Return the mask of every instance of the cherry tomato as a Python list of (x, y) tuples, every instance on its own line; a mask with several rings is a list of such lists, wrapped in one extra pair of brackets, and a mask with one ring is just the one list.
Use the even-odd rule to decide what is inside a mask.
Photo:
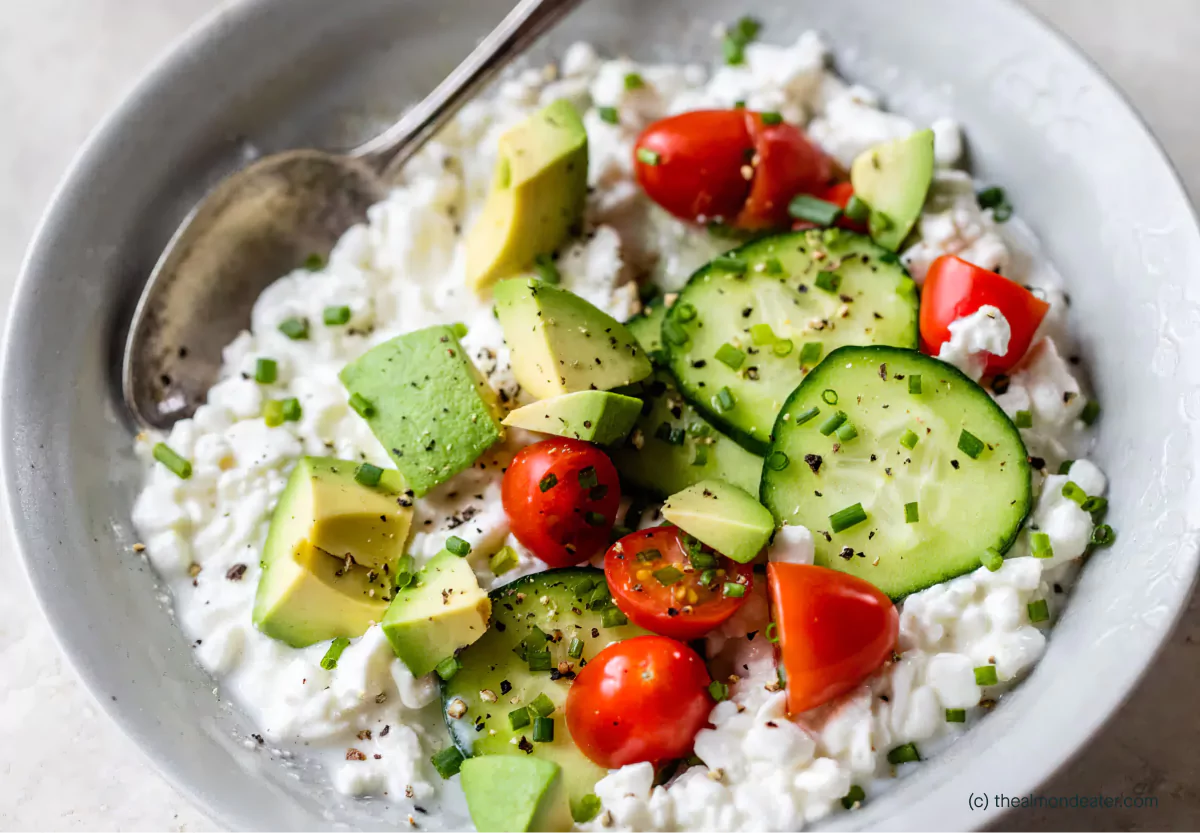
[(748, 132), (745, 114), (740, 110), (712, 110), (687, 112), (652, 123), (637, 140), (634, 153), (635, 172), (639, 184), (652, 199), (670, 213), (685, 221), (718, 220), (732, 223), (745, 203), (751, 188), (750, 177), (745, 176), (742, 169), (748, 166), (754, 154), (754, 144)]
[(769, 563), (767, 569), (769, 591), (787, 683), (788, 712), (797, 714), (818, 706), (854, 688), (889, 658), (896, 644), (899, 630), (899, 615), (891, 600), (870, 583), (850, 575), (819, 566), (787, 563)]
[(1008, 352), (1002, 356), (990, 355), (985, 370), (986, 375), (1005, 372), (1017, 364), (1026, 353), (1049, 305), (1013, 281), (994, 272), (983, 269), (953, 255), (943, 255), (935, 260), (928, 270), (922, 291), (920, 309), (920, 331), (923, 352), (936, 357), (944, 343), (950, 339), (949, 325), (957, 319), (975, 313), (981, 306), (990, 305), (999, 309), (1008, 322), (1011, 332)]
[(590, 443), (566, 438), (553, 438), (527, 446), (514, 457), (502, 480), (502, 502), (513, 534), (519, 542), (552, 567), (570, 566), (587, 560), (603, 550), (608, 542), (620, 499), (619, 477), (608, 456)]
[(747, 130), (754, 145), (753, 179), (750, 193), (735, 223), (737, 227), (747, 229), (787, 227), (791, 219), (788, 210), (791, 199), (798, 194), (822, 194), (831, 180), (831, 165), (828, 157), (796, 126), (782, 122), (766, 124), (761, 114), (746, 111)]
[[(752, 566), (735, 562), (714, 552), (688, 536), (686, 543), (680, 530), (673, 526), (661, 526), (632, 533), (614, 543), (605, 556), (605, 575), (615, 604), (634, 624), (663, 635), (682, 640), (697, 639), (728, 620), (745, 601), (752, 587)], [(743, 595), (731, 595), (726, 583), (739, 586)]]
[(705, 726), (714, 702), (707, 689), (711, 681), (703, 660), (687, 645), (667, 637), (648, 635), (617, 642), (603, 649), (579, 671), (569, 690), (566, 703), (566, 723), (572, 739), (589, 759), (607, 769), (645, 761), (656, 762), (690, 755), (695, 734)]

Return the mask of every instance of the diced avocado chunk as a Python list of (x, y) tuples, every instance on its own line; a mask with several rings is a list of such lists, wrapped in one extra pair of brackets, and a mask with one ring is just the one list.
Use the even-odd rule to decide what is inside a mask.
[(621, 441), (627, 436), (641, 412), (642, 403), (639, 399), (607, 391), (589, 391), (566, 394), (536, 402), (513, 411), (503, 421), (504, 425), (607, 445)]
[(606, 390), (639, 381), (650, 375), (652, 367), (643, 350), (625, 326), (575, 294), (552, 285), (529, 278), (502, 280), (495, 287), (496, 310), (510, 350), (513, 374), (524, 389), (540, 399), (583, 390)]
[(568, 101), (558, 100), (501, 135), (494, 179), (481, 215), (468, 233), (466, 257), (467, 283), (475, 289), (484, 289), (499, 278), (512, 276), (529, 268), (537, 256), (554, 252), (581, 224), (586, 197), (588, 160), (587, 135), (578, 113)]
[(719, 480), (704, 480), (670, 497), (661, 509), (663, 517), (700, 541), (739, 563), (747, 563), (755, 559), (768, 542), (775, 528), (773, 516), (758, 500), (740, 488)]
[(416, 678), (430, 672), (442, 661), (463, 647), (472, 644), (486, 632), (491, 611), (491, 601), (480, 587), (469, 562), (443, 549), (417, 573), (413, 584), (397, 592), (382, 620), (382, 628), (396, 655)]
[(260, 632), (298, 648), (340, 636), (357, 637), (381, 618), (390, 599), (391, 572), (402, 553), (411, 522), (412, 510), (397, 503), (405, 487), (401, 473), (386, 469), (375, 486), (366, 486), (355, 481), (356, 463), (330, 458), (303, 457), (298, 461), (274, 510), (262, 558), (263, 570), (257, 589), (253, 619)]
[(534, 831), (556, 829), (546, 825), (551, 793), (561, 789), (560, 766), (554, 762), (520, 753), (512, 755), (493, 755), (470, 758), (463, 761), (460, 771), (461, 784), (473, 822), (480, 833), (497, 833)]
[(927, 128), (908, 137), (875, 146), (861, 153), (854, 161), (851, 168), (851, 181), (855, 194), (870, 206), (869, 227), (871, 236), (877, 244), (892, 251), (899, 249), (919, 217), (932, 181), (934, 165), (934, 134)]
[(496, 394), (469, 359), (449, 326), (435, 326), (402, 335), (375, 347), (340, 371), (340, 379), (352, 396), (356, 394), (368, 405), (361, 413), (416, 495), (421, 496), (460, 471), (470, 467), (485, 450), (504, 436)]

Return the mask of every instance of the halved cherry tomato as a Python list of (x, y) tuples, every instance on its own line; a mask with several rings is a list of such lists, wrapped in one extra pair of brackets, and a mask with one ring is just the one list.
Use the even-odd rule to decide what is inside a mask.
[(752, 565), (737, 563), (711, 550), (673, 526), (660, 526), (632, 533), (615, 542), (605, 555), (605, 575), (616, 606), (634, 623), (648, 630), (682, 640), (695, 640), (728, 620), (745, 601), (752, 587)]
[(703, 660), (686, 644), (663, 636), (639, 636), (607, 646), (579, 671), (568, 692), (565, 717), (571, 738), (587, 757), (604, 768), (614, 768), (645, 761), (656, 762), (689, 755), (696, 733), (705, 726), (714, 702), (707, 689), (711, 681)]
[(820, 566), (786, 563), (769, 563), (767, 567), (769, 591), (785, 671), (789, 714), (798, 714), (822, 704), (854, 688), (889, 658), (896, 644), (899, 630), (899, 615), (892, 601), (873, 585), (856, 577)]
[(786, 227), (791, 219), (788, 210), (791, 199), (799, 194), (821, 194), (831, 180), (831, 166), (829, 158), (796, 126), (784, 122), (764, 123), (762, 114), (746, 111), (747, 131), (754, 146), (753, 178), (750, 193), (734, 225), (744, 229)]
[(1008, 352), (1002, 356), (990, 355), (985, 370), (986, 375), (1005, 372), (1017, 364), (1026, 353), (1049, 305), (1012, 280), (951, 255), (943, 255), (935, 260), (928, 270), (922, 290), (920, 308), (920, 332), (923, 352), (936, 357), (944, 343), (950, 339), (949, 325), (959, 318), (970, 315), (986, 304), (998, 308), (1008, 322), (1011, 332)]
[(744, 205), (751, 189), (751, 178), (744, 175), (742, 167), (748, 167), (754, 155), (754, 144), (748, 132), (744, 110), (712, 110), (687, 112), (652, 123), (636, 141), (634, 163), (637, 180), (648, 195), (668, 212), (686, 221), (719, 220), (732, 223)]
[(526, 446), (514, 457), (502, 480), (502, 501), (513, 534), (519, 542), (552, 567), (565, 567), (585, 561), (602, 551), (609, 539), (620, 499), (619, 477), (609, 457), (595, 446), (579, 440), (554, 438)]

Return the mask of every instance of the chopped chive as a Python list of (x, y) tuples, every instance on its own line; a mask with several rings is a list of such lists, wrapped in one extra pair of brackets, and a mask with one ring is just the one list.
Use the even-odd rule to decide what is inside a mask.
[(308, 338), (309, 332), (309, 323), (306, 318), (298, 317), (289, 317), (281, 322), (278, 326), (279, 331), (292, 340), (304, 340)]
[(464, 557), (468, 555), (471, 551), (471, 545), (465, 540), (457, 536), (450, 536), (445, 543), (445, 549), (457, 556)]
[(919, 441), (919, 436), (910, 429), (906, 429), (905, 433), (901, 436), (899, 441), (901, 445), (911, 450), (915, 448)]
[(855, 194), (851, 196), (845, 207), (844, 212), (845, 217), (854, 222), (862, 223), (868, 220), (870, 213), (870, 208), (865, 201), (864, 201)]
[(750, 326), (749, 331), (753, 344), (758, 346), (762, 346), (774, 344), (777, 338), (770, 325), (765, 323), (760, 323)]
[(576, 802), (571, 805), (572, 820), (578, 824), (584, 824), (593, 820), (600, 812), (602, 808), (601, 800), (594, 794), (588, 794), (583, 796)]
[(517, 567), (519, 562), (519, 557), (516, 551), (510, 546), (507, 545), (502, 547), (489, 558), (489, 567), (494, 575), (500, 575)]
[(864, 801), (866, 797), (865, 792), (861, 786), (857, 785), (852, 785), (845, 796), (841, 799), (841, 803), (844, 809), (849, 810)]
[(537, 717), (533, 719), (532, 740), (538, 743), (549, 743), (554, 741), (554, 722), (552, 718), (544, 717)]
[(1031, 428), (1033, 423), (1031, 410), (1018, 410), (1014, 416), (1014, 424), (1019, 428)]
[(1032, 555), (1037, 558), (1052, 558), (1054, 554), (1052, 544), (1049, 535), (1043, 532), (1033, 532), (1031, 535), (1031, 545)]
[(984, 443), (975, 436), (965, 429), (963, 429), (958, 440), (957, 448), (973, 459), (977, 459), (985, 447)]
[(448, 779), (459, 773), (464, 757), (456, 747), (452, 746), (442, 750), (431, 757), (431, 762), (438, 774), (444, 779)]
[(801, 346), (800, 357), (800, 362), (802, 366), (808, 366), (817, 364), (820, 360), (823, 350), (823, 346), (821, 342), (806, 342)]
[(1081, 505), (1081, 509), (1090, 514), (1095, 518), (1100, 517), (1106, 511), (1108, 503), (1105, 497), (1091, 496), (1086, 499)]
[(526, 652), (528, 667), (530, 671), (550, 671), (552, 664), (551, 655), (549, 649), (533, 650), (531, 649)]
[(1049, 620), (1049, 614), (1048, 605), (1045, 599), (1039, 599), (1027, 605), (1028, 618), (1031, 623), (1039, 623)]
[(860, 502), (856, 503), (829, 516), (831, 528), (834, 533), (839, 533), (867, 520), (867, 515)]
[(270, 384), (275, 382), (277, 378), (277, 363), (274, 359), (268, 358), (260, 358), (256, 360), (255, 381), (261, 384)]
[(769, 275), (778, 275), (783, 273), (783, 267), (781, 261), (775, 257), (769, 257), (761, 261), (762, 273)]
[(309, 253), (304, 262), (304, 268), (309, 271), (318, 271), (323, 268), (326, 262), (325, 258), (320, 253)]
[(558, 284), (561, 280), (561, 274), (557, 266), (551, 257), (544, 254), (539, 254), (534, 261), (534, 269), (539, 279), (544, 282), (550, 284)]
[(855, 439), (858, 435), (857, 429), (852, 422), (846, 422), (838, 428), (836, 432), (840, 441), (845, 442)]
[(719, 702), (728, 698), (728, 685), (714, 679), (708, 686), (708, 691), (713, 700)]
[(1100, 404), (1095, 400), (1089, 399), (1080, 414), (1080, 419), (1087, 425), (1093, 425), (1099, 416), (1100, 412)]
[(691, 464), (694, 466), (705, 466), (708, 462), (708, 445), (702, 444), (697, 444), (695, 448), (694, 457)]
[(367, 399), (358, 393), (353, 393), (349, 399), (348, 403), (353, 410), (359, 415), (364, 418), (369, 418), (375, 415), (376, 411), (372, 403)]
[(781, 451), (773, 451), (767, 457), (765, 461), (767, 467), (774, 471), (781, 471), (787, 468), (790, 462), (788, 455)]
[(582, 655), (584, 644), (578, 637), (572, 639), (569, 645), (567, 653), (569, 657), (576, 659), (580, 658)]
[(949, 723), (966, 723), (966, 711), (963, 709), (948, 709), (945, 710), (945, 720)]
[(739, 257), (731, 255), (721, 255), (711, 260), (711, 266), (724, 271), (736, 274), (744, 274), (748, 268), (747, 262), (743, 259)]
[(589, 526), (600, 527), (607, 525), (607, 520), (603, 513), (592, 511), (585, 512), (585, 521)]
[(716, 575), (716, 571), (712, 569), (708, 569), (703, 571), (697, 582), (702, 586), (708, 587), (714, 582)]
[(794, 348), (794, 343), (789, 339), (780, 339), (773, 345), (772, 349), (775, 355), (782, 357), (784, 357), (791, 354)]
[(153, 458), (181, 479), (190, 479), (192, 472), (192, 464), (172, 449), (166, 443), (160, 442), (154, 446), (152, 453)]
[(341, 306), (329, 306), (324, 308), (323, 313), (323, 321), (326, 326), (339, 326), (348, 323), (351, 317), (351, 307), (343, 305)]
[(744, 64), (744, 54), (745, 44), (727, 35), (722, 42), (722, 50), (724, 59), (727, 64), (733, 66)]
[(917, 762), (921, 760), (918, 749), (914, 743), (907, 743), (890, 750), (887, 754), (887, 760), (890, 765), (898, 765), (911, 762)]
[(662, 323), (662, 337), (669, 343), (676, 346), (681, 346), (687, 343), (688, 339), (687, 331), (679, 324), (670, 317)]
[(1012, 217), (1013, 207), (1007, 202), (993, 209), (993, 218), (996, 222), (1001, 223), (1005, 222)]
[(837, 392), (831, 389), (825, 389), (821, 394), (822, 401), (829, 405), (838, 405), (839, 399)]
[(624, 77), (624, 88), (630, 91), (643, 88), (645, 84), (644, 80), (640, 74), (632, 72), (626, 74)]
[(919, 507), (918, 502), (909, 502), (911, 503), (906, 503), (904, 508), (906, 523), (915, 523), (919, 522)]
[(1111, 526), (1106, 524), (1102, 524), (1095, 527), (1092, 534), (1091, 539), (1092, 545), (1099, 547), (1105, 547), (1111, 544), (1115, 539), (1115, 532)]
[(651, 548), (643, 550), (637, 554), (636, 559), (641, 562), (650, 563), (659, 560), (662, 556), (661, 551), (655, 548)]
[(999, 680), (995, 665), (988, 664), (974, 668), (974, 675), (976, 684), (980, 686), (990, 686), (998, 684)]
[(794, 416), (794, 422), (798, 425), (804, 424), (818, 416), (820, 412), (818, 406), (813, 406)]
[(585, 577), (573, 586), (574, 591), (581, 596), (591, 591), (595, 586), (595, 582), (590, 578)]
[(1088, 499), (1087, 493), (1074, 482), (1069, 480), (1063, 486), (1061, 490), (1062, 496), (1076, 503), (1082, 507), (1083, 503)]
[(583, 489), (589, 490), (598, 485), (599, 481), (597, 472), (595, 466), (586, 466), (578, 471), (577, 476), (578, 485)]
[(340, 657), (345, 649), (350, 644), (350, 640), (345, 637), (338, 637), (333, 639), (326, 653), (320, 661), (320, 666), (326, 670), (332, 670), (336, 669)]
[(523, 728), (529, 725), (531, 721), (529, 710), (525, 707), (512, 710), (508, 714), (508, 718), (511, 730), (517, 730)]
[(736, 371), (744, 364), (746, 357), (745, 352), (729, 343), (724, 343), (715, 353), (714, 358), (724, 364), (732, 370)]
[(527, 706), (533, 715), (543, 717), (549, 717), (555, 710), (555, 706), (548, 696), (543, 691)]
[(840, 286), (841, 278), (837, 273), (826, 270), (821, 270), (818, 273), (814, 282), (817, 287), (828, 292), (833, 293), (837, 292)]
[(841, 426), (847, 420), (847, 415), (842, 411), (837, 411), (826, 419), (819, 427), (819, 432), (825, 436), (829, 436)]
[(994, 548), (986, 548), (981, 559), (981, 564), (986, 567), (989, 571), (994, 572), (998, 571), (1003, 565), (1004, 559), (1000, 552)]
[(744, 585), (734, 582), (724, 582), (722, 589), (723, 595), (729, 598), (739, 598), (744, 597), (746, 590)]
[(685, 302), (678, 305), (675, 309), (675, 315), (683, 322), (690, 322), (696, 318), (697, 312), (693, 305)]
[(600, 119), (606, 123), (615, 125), (619, 123), (619, 115), (616, 107), (606, 106), (597, 107), (597, 113)]
[(659, 165), (661, 160), (661, 154), (648, 148), (643, 147), (639, 147), (636, 152), (636, 157), (638, 161), (646, 165), (653, 166)]
[(434, 669), (439, 678), (446, 681), (452, 678), (462, 667), (461, 662), (456, 657), (452, 656), (441, 661)]
[(469, 329), (463, 322), (454, 322), (451, 326), (451, 330), (456, 338), (461, 339), (468, 335)]
[(910, 395), (917, 395), (922, 393), (922, 379), (920, 374), (913, 374), (908, 376), (908, 388)]
[(789, 214), (792, 218), (813, 223), (819, 226), (830, 226), (837, 220), (841, 213), (841, 208), (835, 204), (809, 195), (801, 194), (792, 199), (788, 207)]
[(356, 482), (364, 486), (373, 487), (379, 484), (383, 473), (383, 469), (370, 463), (364, 462), (359, 465), (355, 471), (354, 478)]
[(1060, 475), (1069, 475), (1070, 469), (1075, 461), (1073, 460), (1065, 460), (1061, 462), (1057, 472)]
[(735, 405), (735, 400), (734, 396), (728, 387), (722, 387), (714, 398), (714, 403), (721, 411), (728, 411), (733, 409)]
[(699, 569), (716, 568), (719, 562), (716, 555), (711, 553), (707, 553), (701, 550), (697, 550), (689, 553), (689, 559), (693, 567)]
[(269, 427), (278, 427), (284, 423), (283, 402), (280, 400), (269, 400), (263, 404), (263, 415), (265, 423)]
[(285, 399), (281, 400), (281, 410), (284, 421), (299, 421), (302, 415), (302, 408), (297, 398), (290, 397)]
[(770, 643), (774, 644), (779, 642), (778, 628), (776, 623), (774, 621), (769, 622), (764, 632), (764, 638)]
[(626, 615), (616, 607), (612, 606), (603, 610), (601, 616), (601, 626), (605, 628), (619, 627), (628, 624), (628, 619)]
[(773, 111), (761, 112), (761, 120), (764, 125), (777, 125), (783, 122), (782, 114)]
[(552, 473), (547, 473), (539, 482), (539, 486), (540, 492), (544, 493), (555, 487), (558, 482), (556, 475)]
[(976, 196), (979, 207), (983, 209), (993, 209), (1005, 203), (1006, 201), (1006, 195), (1004, 189), (998, 186), (989, 186), (977, 192)]
[(654, 571), (652, 575), (661, 586), (669, 586), (680, 581), (683, 577), (683, 573), (678, 569), (672, 566), (667, 566)]

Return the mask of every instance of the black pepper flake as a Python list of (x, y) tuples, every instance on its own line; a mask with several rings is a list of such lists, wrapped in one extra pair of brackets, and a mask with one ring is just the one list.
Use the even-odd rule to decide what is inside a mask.
[(523, 735), (518, 742), (518, 748), (528, 754), (532, 754), (533, 750), (533, 744)]
[(668, 616), (673, 617), (678, 615), (679, 611), (673, 607), (669, 607), (667, 611)]
[(262, 735), (257, 733), (255, 733), (250, 736), (260, 745), (263, 745), (265, 741)]
[(243, 577), (247, 569), (247, 565), (239, 563), (230, 567), (226, 574), (226, 579), (233, 581), (240, 581)]
[(1028, 458), (1029, 465), (1036, 470), (1040, 470), (1044, 469), (1046, 464), (1044, 458), (1033, 456)]
[(1008, 391), (1010, 384), (1010, 379), (1007, 375), (1001, 374), (997, 374), (992, 381), (992, 389), (995, 394), (1002, 395)]
[(805, 455), (804, 460), (814, 474), (818, 473), (823, 461), (822, 460), (821, 456), (809, 453)]
[(843, 559), (847, 560), (851, 560), (854, 555), (854, 550), (850, 547), (843, 547), (839, 554)]
[(384, 726), (379, 735), (381, 738), (388, 735), (390, 732), (390, 724)]
[(951, 462), (952, 467), (956, 470), (960, 469), (959, 461), (955, 459), (952, 459)]
[(500, 684), (500, 694), (507, 694), (512, 688), (511, 683), (507, 680), (502, 680)]

